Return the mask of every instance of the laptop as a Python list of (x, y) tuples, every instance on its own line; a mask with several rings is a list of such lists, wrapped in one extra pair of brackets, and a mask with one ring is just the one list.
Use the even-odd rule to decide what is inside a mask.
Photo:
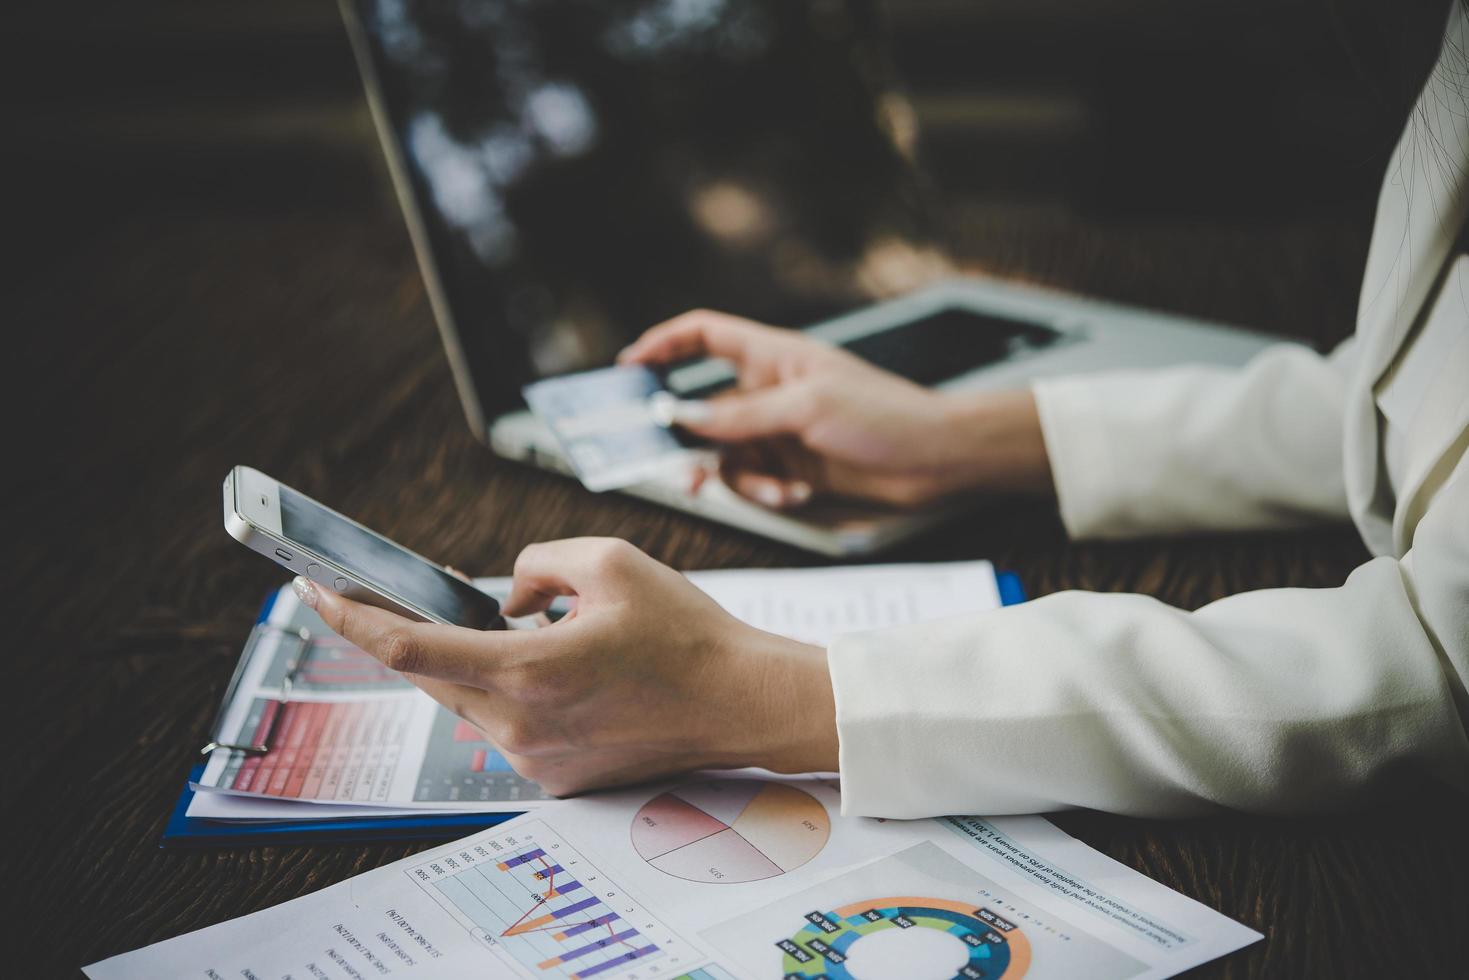
[[(937, 206), (893, 108), (899, 89), (883, 68), (879, 32), (865, 4), (793, 4), (785, 0), (720, 0), (708, 3), (487, 0), (340, 0), (348, 32), (469, 426), (496, 454), (549, 470), (571, 473), (554, 436), (525, 408), (520, 389), (536, 379), (603, 366), (647, 327), (693, 307), (707, 307), (803, 329), (920, 383), (948, 389), (1017, 386), (1046, 375), (1193, 362), (1240, 365), (1273, 339), (1235, 328), (949, 272), (933, 216)], [(738, 496), (716, 480), (689, 495), (684, 480), (669, 476), (619, 491), (826, 555), (849, 558), (876, 553), (953, 517), (963, 504), (904, 511), (855, 502), (819, 500), (797, 512), (774, 512)], [(705, 361), (674, 366), (664, 380), (683, 397), (706, 396), (731, 380), (727, 364)]]

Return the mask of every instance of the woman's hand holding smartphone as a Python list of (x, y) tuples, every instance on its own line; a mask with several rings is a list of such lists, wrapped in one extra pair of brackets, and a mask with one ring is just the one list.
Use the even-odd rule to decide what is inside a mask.
[(584, 538), (531, 545), (520, 555), (505, 613), (516, 617), (544, 611), (557, 597), (576, 596), (575, 610), (551, 625), (529, 630), (480, 631), (411, 620), (340, 596), (302, 577), (294, 582), (299, 596), (335, 631), (408, 678), (456, 714), (475, 724), (519, 772), (558, 796), (704, 768), (758, 766), (782, 772), (833, 771), (838, 767), (834, 700), (824, 650), (755, 629), (735, 619), (680, 574), (619, 539)]
[(232, 536), (298, 574), (293, 584), (299, 596), (337, 633), (405, 676), (449, 709), (477, 726), (521, 774), (560, 795), (702, 768), (758, 766), (784, 772), (829, 771), (837, 767), (835, 709), (823, 650), (755, 629), (735, 619), (679, 574), (619, 539), (575, 539), (533, 545), (521, 552), (505, 612), (519, 616), (543, 612), (559, 597), (575, 597), (574, 610), (553, 624), (530, 630), (504, 630), (499, 604), (461, 578), (255, 470), (238, 466), (225, 481), (225, 519)]

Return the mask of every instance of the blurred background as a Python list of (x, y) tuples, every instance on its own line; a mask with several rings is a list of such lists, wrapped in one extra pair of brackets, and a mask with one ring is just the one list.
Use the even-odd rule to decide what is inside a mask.
[[(231, 462), (255, 462), (291, 477), (291, 444), (382, 455), (374, 439), (395, 403), (431, 390), (444, 438), (463, 438), (445, 366), (339, 12), (332, 0), (165, 0), (129, 5), (83, 0), (73, 4), (29, 4), (5, 31), (3, 61), (12, 293), (9, 403), (16, 472), (4, 488), (21, 513), (55, 515), (27, 523), (7, 574), (42, 582), (61, 575), (50, 560), (58, 523), (84, 541), (141, 543), (185, 514), (226, 548), (207, 489)], [(747, 68), (769, 105), (826, 106), (822, 79), (855, 78), (861, 98), (842, 109), (889, 143), (900, 247), (864, 249), (846, 270), (831, 306), (898, 291), (948, 268), (987, 272), (1271, 330), (1326, 347), (1350, 331), (1377, 187), (1409, 105), (1435, 52), (1447, 0), (622, 0), (469, 0), (441, 5), (472, 21), (488, 9), (555, 29), (555, 12), (624, 17), (635, 41), (762, 12), (824, 52), (822, 65), (774, 55)], [(322, 402), (308, 419), (271, 396), (310, 387)], [(731, 200), (715, 195), (689, 205), (717, 228)], [(814, 193), (847, 178), (838, 161), (806, 175)], [(330, 498), (332, 465), (296, 475)], [(721, 297), (688, 289), (663, 301), (715, 304)], [(99, 486), (132, 526), (96, 506)], [(739, 312), (770, 313), (750, 289)], [(128, 588), (146, 594), (153, 579), (138, 573)], [(130, 562), (166, 561), (132, 547)], [(159, 599), (171, 609), (189, 600), (173, 593)], [(728, 54), (717, 46), (688, 59)]]
[[(1014, 212), (1051, 220), (1078, 215), (1282, 222), (1309, 217), (1362, 219), (1413, 94), (1433, 54), (1445, 0), (790, 0), (816, 23), (855, 14), (871, 25), (876, 48), (864, 52), (904, 104), (887, 105), (956, 225)], [(163, 217), (209, 212), (295, 213), (392, 207), (363, 97), (336, 5), (330, 0), (258, 0), (250, 4), (173, 0), (127, 5), (86, 1), (65, 5), (31, 4), (5, 33), (9, 163), (23, 178), (11, 215), (27, 233), (26, 261), (48, 263), (98, 226), (138, 216)], [(739, 3), (650, 0), (628, 5), (685, 17)]]

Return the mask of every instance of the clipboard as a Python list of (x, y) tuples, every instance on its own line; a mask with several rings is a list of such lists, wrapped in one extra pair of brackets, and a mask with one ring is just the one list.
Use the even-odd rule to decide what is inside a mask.
[(281, 821), (231, 822), (187, 817), (187, 809), (195, 794), (189, 784), (201, 778), (204, 766), (200, 764), (193, 769), (160, 837), (159, 846), (164, 849), (243, 847), (262, 845), (289, 845), (387, 840), (402, 841), (450, 841), (521, 815), (517, 813), (451, 814), (426, 813), (421, 816)]
[[(244, 847), (260, 845), (294, 845), (329, 842), (396, 841), (447, 841), (490, 827), (520, 815), (512, 812), (397, 815), (384, 817), (306, 820), (266, 820), (250, 822), (223, 821), (186, 816), (194, 794), (191, 784), (202, 778), (204, 764), (193, 767), (160, 837), (159, 848), (168, 849)], [(265, 600), (222, 699), (220, 711), (210, 729), (210, 741), (203, 751), (206, 755), (218, 746), (246, 752), (269, 751), (269, 729), (260, 744), (242, 745), (223, 743), (221, 725), (226, 706), (231, 702), (253, 648), (263, 635), (262, 630), (277, 629), (267, 622), (279, 592), (273, 589)], [(1017, 605), (1027, 599), (1023, 584), (1016, 573), (996, 571), (996, 582), (1002, 606)], [(313, 640), (310, 636), (298, 636), (303, 645), (301, 659)], [(289, 676), (283, 687), (289, 694)]]
[[(187, 816), (187, 811), (196, 791), (191, 786), (203, 777), (204, 762), (192, 768), (160, 838), (159, 848), (173, 849), (384, 840), (427, 841), (451, 840), (518, 816), (519, 812), (396, 814), (392, 816), (287, 820), (231, 821)], [(200, 753), (207, 756), (216, 748), (227, 748), (247, 754), (268, 753), (275, 727), (273, 723), (250, 745), (227, 740), (222, 725), (257, 644), (270, 635), (299, 644), (283, 683), (281, 704), (288, 702), (295, 673), (306, 664), (310, 650), (319, 643), (331, 643), (304, 632), (270, 624), (270, 615), (282, 590), (276, 589), (267, 594), (221, 700), (220, 708), (208, 730), (209, 740)]]

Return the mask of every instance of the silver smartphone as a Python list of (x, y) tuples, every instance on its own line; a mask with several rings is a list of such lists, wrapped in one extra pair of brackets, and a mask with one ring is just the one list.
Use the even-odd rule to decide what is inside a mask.
[(441, 567), (257, 470), (238, 465), (224, 478), (224, 525), (232, 537), (287, 569), (357, 601), (381, 607), (413, 619), (479, 629), (503, 628), (504, 624), (497, 601)]

